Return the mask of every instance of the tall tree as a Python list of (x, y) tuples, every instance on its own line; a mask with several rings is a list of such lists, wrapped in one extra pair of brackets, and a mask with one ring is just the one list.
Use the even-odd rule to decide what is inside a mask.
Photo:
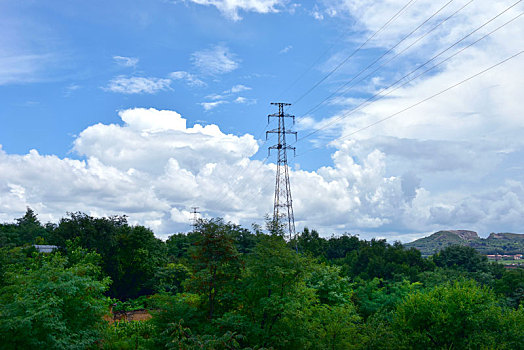
[(222, 219), (214, 219), (210, 220), (198, 220), (195, 231), (201, 236), (194, 244), (191, 253), (192, 259), (193, 274), (187, 285), (188, 289), (205, 295), (207, 300), (208, 318), (211, 319), (215, 316), (216, 309), (222, 303), (226, 303), (235, 283), (240, 276), (241, 268), (241, 262), (238, 253), (231, 236), (231, 228), (233, 225), (229, 223), (224, 223)]

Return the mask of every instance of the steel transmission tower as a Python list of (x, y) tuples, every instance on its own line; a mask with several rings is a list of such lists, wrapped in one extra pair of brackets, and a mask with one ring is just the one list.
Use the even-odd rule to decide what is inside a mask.
[(191, 207), (192, 211), (190, 212), (194, 215), (193, 216), (191, 220), (191, 225), (193, 228), (193, 233), (194, 231), (195, 233), (198, 220), (198, 215), (196, 215), (200, 213), (199, 210), (198, 212), (199, 207)]
[(295, 153), (295, 147), (288, 146), (286, 142), (286, 134), (294, 134), (297, 138), (297, 132), (286, 130), (285, 125), (285, 118), (292, 118), (294, 125), (295, 117), (284, 113), (284, 106), (289, 106), (289, 103), (271, 103), (271, 105), (277, 105), (279, 109), (278, 114), (272, 114), (268, 115), (268, 125), (271, 118), (278, 118), (278, 128), (266, 132), (266, 141), (269, 134), (273, 133), (278, 135), (278, 144), (268, 147), (268, 157), (272, 149), (277, 150), (278, 154), (274, 201), (274, 205), (273, 222), (278, 225), (287, 221), (290, 239), (295, 238), (295, 228), (294, 217), (288, 167), (287, 158), (287, 150), (293, 150)]

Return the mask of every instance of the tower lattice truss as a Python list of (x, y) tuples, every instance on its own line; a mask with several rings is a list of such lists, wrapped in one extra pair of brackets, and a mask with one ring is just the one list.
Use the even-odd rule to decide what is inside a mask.
[(278, 127), (272, 130), (266, 132), (266, 140), (269, 134), (277, 134), (278, 143), (268, 148), (268, 153), (270, 156), (272, 150), (276, 150), (278, 156), (274, 198), (274, 204), (273, 221), (280, 227), (286, 224), (290, 240), (295, 237), (295, 228), (293, 208), (288, 166), (287, 154), (287, 150), (293, 150), (294, 153), (296, 148), (286, 144), (286, 134), (294, 134), (296, 140), (297, 132), (286, 130), (285, 121), (286, 118), (292, 118), (293, 125), (295, 121), (295, 117), (284, 113), (284, 106), (289, 106), (289, 103), (270, 103), (279, 107), (278, 113), (268, 115), (268, 124), (271, 118), (278, 118)]

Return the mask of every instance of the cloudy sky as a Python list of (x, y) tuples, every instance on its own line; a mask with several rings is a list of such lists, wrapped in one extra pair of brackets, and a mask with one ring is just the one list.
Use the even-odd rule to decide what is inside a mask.
[(276, 111), (270, 102), (292, 102), (288, 112), (296, 116), (297, 154), (290, 158), (292, 195), (297, 229), (313, 227), (324, 235), (347, 233), (408, 241), (441, 229), (472, 229), (484, 237), (491, 232), (524, 232), (524, 118), (522, 111), (524, 72), (524, 4), (517, 0), (375, 0), (323, 0), (317, 1), (267, 0), (28, 1), (0, 0), (0, 222), (11, 222), (31, 206), (43, 222), (56, 222), (68, 212), (81, 211), (94, 216), (126, 214), (131, 222), (150, 226), (159, 237), (190, 230), (191, 207), (197, 206), (204, 217), (221, 217), (248, 227), (253, 223), (263, 224), (265, 215), (272, 212), (276, 156), (267, 157), (267, 147), (276, 143), (274, 139), (265, 140), (265, 131), (276, 127), (267, 123), (267, 115)]

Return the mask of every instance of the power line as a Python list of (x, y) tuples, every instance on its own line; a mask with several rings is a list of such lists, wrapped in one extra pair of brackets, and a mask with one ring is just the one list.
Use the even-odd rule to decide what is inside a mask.
[[(394, 91), (420, 76), (440, 65), (454, 56), (475, 44), (486, 37), (513, 21), (522, 15), (522, 13), (497, 28), (479, 39), (470, 44), (453, 55), (449, 57), (420, 74), (410, 79), (400, 86), (387, 93), (383, 94), (383, 92), (391, 88), (412, 74), (455, 46), (466, 39), (479, 30), (521, 2), (523, 1), (520, 0), (515, 3), (498, 14), (474, 30), (428, 60), (394, 82), (381, 91), (368, 98), (357, 106), (353, 108), (343, 115), (327, 123), (323, 126), (299, 138), (295, 143), (302, 141), (302, 140), (311, 136), (345, 118), (357, 111), (368, 102), (374, 102), (388, 95)], [(372, 101), (377, 97), (379, 98), (374, 101)]]
[(306, 96), (328, 78), (336, 71), (342, 66), (352, 57), (359, 51), (371, 40), (384, 29), (394, 20), (399, 17), (402, 12), (410, 5), (417, 0), (410, 0), (393, 16), (381, 27), (376, 31), (363, 43), (348, 56), (333, 69), (326, 75), (322, 78), (309, 89), (291, 104), (296, 104)]
[(333, 42), (333, 44), (329, 47), (322, 53), (318, 56), (316, 60), (312, 62), (310, 66), (303, 72), (290, 84), (277, 95), (281, 96), (288, 91), (299, 81), (322, 59), (325, 55), (335, 47), (336, 43), (337, 43), (342, 40), (342, 38), (348, 34), (350, 30), (349, 29), (345, 31)]
[(347, 89), (363, 81), (375, 73), (382, 67), (406, 51), (428, 35), (463, 9), (475, 0), (471, 0), (447, 17), (441, 21), (423, 35), (418, 38), (405, 48), (378, 66), (377, 68), (354, 84), (349, 85), (355, 79), (372, 66), (410, 36), (433, 17), (450, 4), (454, 0), (451, 0), (407, 35), (400, 41), (383, 54), (372, 63), (362, 70), (350, 80), (339, 87), (339, 88), (329, 95), (316, 105), (300, 116), (302, 117), (318, 109), (319, 107), (338, 93), (348, 85), (350, 86), (342, 91), (342, 94), (349, 90)]
[[(374, 126), (387, 120), (391, 119), (400, 114), (415, 107), (432, 99), (448, 91), (481, 75), (490, 70), (495, 68), (520, 55), (524, 52), (523, 50), (489, 67), (449, 87), (422, 100), (399, 111), (379, 120), (359, 129), (348, 134), (334, 139), (331, 141), (338, 141), (346, 139), (360, 132), (370, 128)], [(320, 148), (321, 147), (316, 147), (306, 151), (301, 154), (297, 155), (297, 157), (302, 156), (307, 153), (311, 152)]]

